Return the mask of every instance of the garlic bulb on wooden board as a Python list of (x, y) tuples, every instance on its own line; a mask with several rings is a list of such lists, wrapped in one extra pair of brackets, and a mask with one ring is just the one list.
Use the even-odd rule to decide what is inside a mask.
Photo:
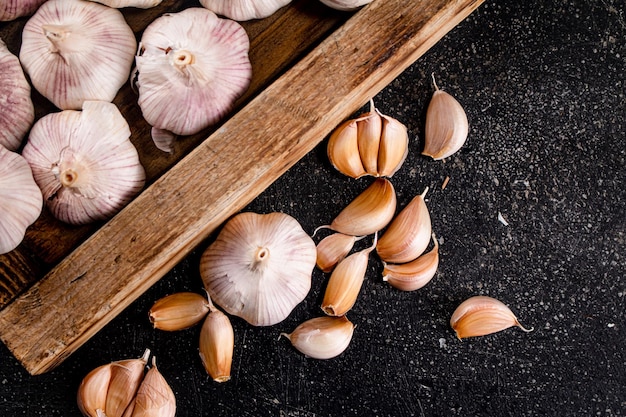
[(35, 12), (39, 6), (47, 0), (0, 0), (0, 21), (10, 21), (23, 16), (27, 16)]
[(20, 63), (17, 57), (9, 51), (5, 43), (0, 38), (0, 145), (15, 152), (20, 146), (23, 138), (30, 128), (34, 121), (34, 106), (30, 96), (31, 88), (25, 77)]
[(211, 299), (229, 313), (241, 317), (254, 326), (265, 326), (279, 323), (287, 317), (296, 305), (303, 301), (310, 289), (312, 271), (316, 263), (316, 245), (293, 217), (283, 213), (261, 214), (247, 212), (236, 215), (227, 222), (215, 240), (202, 255), (200, 263), (200, 273)]
[(144, 31), (136, 58), (136, 84), (139, 94), (138, 103), (147, 122), (153, 126), (153, 138), (159, 149), (170, 152), (176, 135), (188, 135), (196, 133), (220, 120), (233, 106), (235, 100), (245, 92), (249, 85), (252, 71), (248, 56), (249, 40), (246, 31), (235, 21), (220, 18), (212, 12), (203, 8), (190, 8), (181, 12), (162, 15), (151, 23)]
[(201, 5), (217, 14), (234, 20), (241, 21), (264, 18), (270, 16), (279, 9), (289, 4), (292, 0), (200, 0)]
[(22, 156), (5, 148), (0, 145), (0, 254), (8, 253), (17, 247), (23, 239), (27, 228), (38, 218), (42, 210), (43, 204), (42, 194), (34, 180), (29, 164)]
[(325, 5), (334, 9), (344, 11), (351, 11), (355, 10), (364, 5), (372, 2), (374, 0), (319, 0)]
[(155, 7), (160, 4), (164, 0), (89, 0), (114, 8), (122, 8), (131, 7), (145, 9)]
[(136, 40), (133, 32), (126, 22), (120, 11), (94, 2), (79, 0), (47, 0), (29, 20), (24, 27), (19, 58), (34, 87), (38, 91), (60, 109), (80, 109), (85, 100), (112, 101), (119, 90), (128, 78), (136, 50)]
[(110, 218), (132, 199), (143, 188), (145, 180), (145, 172), (139, 160), (137, 151), (129, 139), (130, 133), (128, 124), (114, 104), (107, 102), (86, 101), (83, 106), (83, 111), (67, 110), (44, 116), (35, 123), (22, 153), (31, 166), (35, 180), (41, 189), (47, 205), (54, 216), (64, 222), (72, 224), (83, 224)]

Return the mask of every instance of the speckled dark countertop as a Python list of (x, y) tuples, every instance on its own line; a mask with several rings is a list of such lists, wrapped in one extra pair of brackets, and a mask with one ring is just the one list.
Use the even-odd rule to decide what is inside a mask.
[[(415, 293), (400, 293), (380, 280), (381, 264), (373, 255), (359, 300), (349, 316), (357, 326), (351, 345), (340, 357), (326, 362), (305, 358), (277, 335), (320, 313), (319, 305), (326, 276), (315, 270), (311, 293), (286, 321), (269, 328), (254, 328), (234, 317), (236, 345), (232, 381), (219, 385), (207, 378), (197, 355), (198, 328), (172, 334), (152, 330), (146, 314), (155, 299), (179, 290), (203, 291), (198, 271), (199, 248), (54, 371), (38, 377), (29, 376), (4, 346), (0, 346), (0, 416), (79, 416), (75, 401), (76, 386), (88, 371), (104, 362), (138, 356), (148, 346), (159, 359), (159, 367), (177, 395), (178, 416), (615, 416), (626, 416), (626, 292), (625, 269), (626, 42), (626, 8), (622, 0), (542, 2), (537, 1), (501, 2), (489, 0), (376, 97), (377, 108), (408, 125), (411, 143), (407, 162), (393, 178), (400, 207), (427, 186), (433, 228), (440, 241), (441, 265), (432, 283)], [(349, 180), (334, 171), (325, 158), (325, 141), (246, 208), (258, 212), (283, 211), (299, 219), (307, 233), (326, 223), (369, 183), (367, 179)], [(432, 93), (431, 72), (436, 74), (439, 86), (455, 96), (466, 108), (471, 126), (467, 146), (443, 163), (420, 156), (425, 110)], [(508, 304), (532, 333), (513, 328), (491, 336), (458, 341), (447, 322), (458, 303), (474, 294), (492, 295)], [(508, 226), (497, 219), (500, 212)]]

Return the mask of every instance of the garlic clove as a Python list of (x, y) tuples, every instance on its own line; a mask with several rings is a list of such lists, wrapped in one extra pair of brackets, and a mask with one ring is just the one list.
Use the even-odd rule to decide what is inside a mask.
[(17, 151), (21, 144), (22, 140), (34, 122), (34, 107), (31, 97), (31, 90), (30, 85), (27, 81), (18, 58), (10, 52), (5, 43), (0, 38), (0, 145), (11, 151)]
[(377, 249), (377, 253), (382, 260), (388, 263), (403, 263), (411, 261), (417, 258), (427, 247), (429, 243), (431, 235), (431, 220), (429, 212), (424, 199), (429, 187), (427, 187), (422, 194), (414, 197), (411, 201), (391, 222), (378, 242)]
[(436, 89), (427, 110), (425, 130), (425, 144), (423, 154), (431, 157), (435, 160), (440, 160), (452, 155), (460, 149), (466, 141), (469, 130), (469, 126), (466, 113), (461, 105), (454, 97), (438, 88), (433, 75), (433, 82)]
[(481, 336), (501, 331), (510, 327), (516, 326), (527, 332), (532, 331), (532, 329), (525, 329), (520, 323), (509, 307), (500, 301), (494, 298), (486, 296), (473, 296), (461, 303), (456, 309), (452, 315), (450, 320), (450, 324), (459, 339), (468, 337)]
[(144, 374), (145, 366), (150, 355), (150, 350), (146, 349), (143, 356), (137, 359), (131, 359), (118, 361), (110, 363), (111, 369), (111, 375), (109, 384), (104, 412), (107, 417), (122, 417), (134, 398), (140, 385), (144, 378)]
[(334, 233), (321, 240), (317, 245), (317, 261), (316, 261), (318, 268), (324, 272), (329, 272), (343, 259), (344, 259), (353, 247), (356, 241), (362, 238), (340, 233)]
[(153, 357), (152, 367), (147, 372), (136, 394), (132, 407), (128, 409), (133, 411), (128, 417), (174, 417), (176, 413), (176, 401), (175, 396), (171, 388), (163, 376), (157, 368), (155, 358)]
[(178, 292), (162, 298), (156, 301), (149, 312), (149, 318), (154, 327), (161, 330), (170, 331), (182, 330), (190, 327), (201, 321), (209, 312), (209, 302), (201, 295), (191, 292)]
[(384, 263), (383, 276), (383, 281), (385, 281), (395, 288), (404, 291), (413, 291), (421, 288), (430, 282), (434, 276), (437, 270), (439, 262), (439, 245), (434, 233), (432, 236), (434, 242), (434, 246), (432, 250), (420, 256), (416, 259), (410, 262), (401, 264), (392, 264)]
[(201, 5), (219, 15), (238, 21), (245, 21), (255, 19), (259, 19), (267, 17), (271, 15), (279, 9), (289, 4), (292, 0), (265, 0), (261, 1), (257, 0), (200, 0)]
[(256, 326), (266, 326), (275, 324), (285, 319), (298, 304), (304, 300), (310, 289), (312, 271), (316, 263), (317, 253), (315, 243), (302, 228), (298, 221), (284, 213), (259, 214), (247, 212), (236, 215), (226, 223), (214, 242), (203, 252), (200, 263), (200, 274), (211, 299), (229, 313), (237, 316)]
[(327, 147), (327, 151), (328, 157), (332, 165), (340, 172), (345, 175), (357, 179), (367, 174), (361, 160), (358, 150), (357, 120), (346, 120), (331, 133)]
[(173, 153), (174, 149), (174, 145), (178, 135), (175, 134), (167, 130), (152, 127), (151, 132), (151, 136), (156, 147), (161, 151), (169, 153)]
[(408, 149), (409, 139), (406, 126), (394, 118), (381, 114), (382, 120), (382, 130), (378, 152), (377, 171), (377, 176), (391, 177), (403, 164), (408, 154)]
[(395, 213), (396, 205), (396, 197), (395, 190), (391, 182), (385, 178), (378, 178), (342, 210), (332, 222), (329, 226), (332, 230), (345, 234), (356, 236), (362, 236), (372, 234), (384, 228), (392, 219)]
[(0, 21), (11, 21), (23, 16), (28, 16), (35, 12), (39, 6), (47, 0), (2, 0), (0, 3)]
[(309, 357), (316, 359), (330, 359), (339, 355), (346, 350), (352, 338), (355, 326), (344, 316), (338, 317), (324, 316), (307, 320), (296, 327), (291, 334), (281, 333), (281, 336), (285, 336), (297, 350)]
[(106, 364), (96, 368), (87, 374), (82, 380), (77, 393), (77, 404), (82, 414), (86, 417), (97, 417), (102, 414), (97, 411), (104, 412), (106, 405), (106, 401), (111, 375), (111, 364)]
[(370, 111), (360, 116), (357, 120), (357, 132), (358, 150), (363, 166), (368, 174), (378, 177), (378, 156), (382, 130), (382, 118), (375, 108), (373, 100), (370, 100)]
[(372, 0), (319, 0), (325, 5), (334, 9), (342, 11), (353, 11), (357, 9), (362, 6), (372, 2)]
[(61, 109), (80, 109), (85, 100), (93, 100), (112, 101), (121, 87), (125, 83), (131, 68), (136, 48), (135, 36), (120, 11), (97, 3), (78, 0), (47, 0), (28, 21), (23, 29), (22, 42), (19, 58), (35, 89)]
[(125, 8), (130, 7), (144, 9), (155, 7), (160, 4), (164, 0), (89, 0), (94, 2), (100, 3), (113, 8)]
[(214, 381), (219, 382), (225, 382), (231, 379), (231, 373), (232, 359), (234, 347), (234, 331), (230, 321), (226, 315), (216, 308), (211, 305), (211, 311), (205, 320), (200, 333), (199, 351), (201, 359), (205, 369)]

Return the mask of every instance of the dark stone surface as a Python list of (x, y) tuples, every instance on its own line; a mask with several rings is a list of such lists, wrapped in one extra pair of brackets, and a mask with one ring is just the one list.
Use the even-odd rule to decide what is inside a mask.
[[(210, 381), (203, 369), (197, 353), (198, 328), (172, 334), (152, 330), (146, 314), (155, 299), (179, 290), (203, 291), (197, 267), (204, 244), (55, 370), (42, 376), (30, 377), (4, 346), (0, 346), (0, 416), (79, 416), (74, 397), (80, 380), (90, 369), (109, 361), (139, 356), (147, 346), (157, 356), (160, 369), (177, 395), (179, 416), (626, 416), (626, 372), (625, 191), (626, 105), (624, 77), (626, 70), (626, 10), (622, 0), (591, 2), (568, 0), (561, 2), (487, 2), (374, 98), (379, 109), (409, 126), (410, 152), (404, 167), (392, 178), (401, 207), (427, 186), (433, 229), (440, 240), (441, 266), (432, 283), (417, 292), (401, 294), (380, 280), (381, 262), (373, 255), (360, 297), (349, 317), (357, 326), (351, 345), (339, 358), (323, 362), (302, 357), (278, 334), (322, 313), (319, 307), (326, 276), (315, 270), (311, 293), (286, 321), (269, 328), (254, 328), (233, 317), (236, 342), (232, 381), (221, 385)], [(372, 180), (350, 180), (335, 172), (326, 160), (324, 142), (246, 208), (258, 212), (283, 211), (297, 218), (308, 233), (328, 222)], [(466, 108), (471, 127), (466, 147), (442, 163), (420, 156), (426, 107), (432, 93), (431, 72), (436, 75), (439, 86), (456, 97)], [(490, 295), (507, 303), (532, 333), (513, 328), (493, 335), (458, 341), (448, 323), (455, 306), (474, 294)], [(498, 212), (508, 221), (508, 227), (498, 220)], [(444, 191), (440, 187), (447, 176), (451, 178)]]

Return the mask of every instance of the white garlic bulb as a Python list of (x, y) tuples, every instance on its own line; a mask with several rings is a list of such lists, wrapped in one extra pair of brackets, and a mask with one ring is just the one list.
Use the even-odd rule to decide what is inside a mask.
[(131, 7), (145, 9), (155, 7), (160, 4), (164, 0), (89, 0), (114, 8), (122, 8)]
[(47, 115), (37, 121), (34, 125), (22, 153), (31, 166), (35, 180), (41, 189), (47, 205), (54, 216), (64, 222), (72, 224), (83, 224), (112, 217), (142, 189), (145, 181), (145, 172), (139, 160), (137, 151), (129, 139), (130, 133), (128, 124), (114, 104), (101, 101), (86, 101), (83, 106), (83, 111), (67, 110)]
[(200, 264), (200, 273), (211, 299), (229, 313), (241, 317), (254, 326), (266, 326), (275, 324), (285, 319), (290, 313), (306, 296), (310, 290), (312, 271), (316, 263), (316, 245), (293, 217), (283, 213), (258, 214), (246, 212), (237, 215), (227, 222), (215, 241), (203, 253)]
[(248, 87), (251, 79), (251, 65), (248, 57), (249, 41), (247, 34), (241, 25), (231, 20), (218, 18), (213, 12), (203, 8), (190, 8), (181, 12), (163, 15), (151, 23), (144, 31), (136, 58), (137, 78), (136, 83), (139, 94), (138, 103), (147, 122), (153, 126), (153, 137), (157, 146), (164, 151), (171, 151), (175, 135), (187, 135), (194, 134), (220, 120), (234, 106), (234, 101), (242, 95)]
[(31, 91), (30, 86), (25, 77), (20, 63), (17, 57), (9, 51), (5, 43), (0, 38), (0, 145), (15, 152), (20, 146), (23, 138), (26, 134), (34, 121), (34, 107), (30, 95)]
[(120, 11), (94, 2), (79, 0), (47, 0), (29, 20), (24, 27), (19, 57), (36, 90), (61, 109), (80, 109), (85, 100), (112, 101), (119, 90), (128, 78), (136, 49), (136, 40), (133, 32), (126, 22)]
[(239, 21), (245, 21), (255, 19), (259, 19), (267, 17), (271, 15), (279, 9), (289, 4), (292, 0), (200, 0), (201, 5), (217, 14)]
[(47, 0), (0, 0), (0, 21), (10, 21), (23, 16), (27, 16), (35, 12), (39, 6)]
[(355, 10), (364, 5), (372, 2), (374, 0), (319, 0), (325, 5), (334, 9), (344, 11), (351, 11)]
[(23, 239), (27, 228), (38, 218), (42, 210), (43, 202), (41, 191), (35, 182), (29, 165), (25, 159), (18, 154), (0, 146), (0, 254), (8, 253), (17, 247)]

